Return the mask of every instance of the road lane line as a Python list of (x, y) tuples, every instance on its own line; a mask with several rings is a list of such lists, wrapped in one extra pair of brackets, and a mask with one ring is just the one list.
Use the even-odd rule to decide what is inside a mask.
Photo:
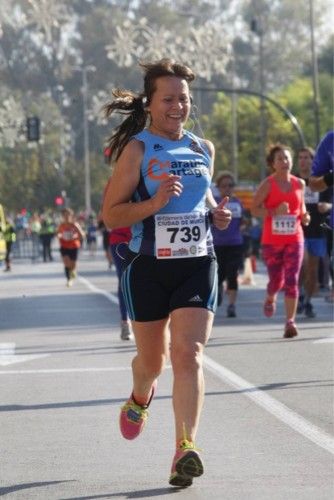
[[(334, 438), (313, 424), (309, 422), (298, 414), (286, 406), (265, 393), (260, 387), (252, 385), (247, 381), (243, 379), (233, 372), (213, 360), (204, 354), (204, 366), (226, 383), (236, 388), (244, 391), (242, 394), (248, 397), (260, 406), (277, 418), (308, 439), (324, 449), (334, 455)], [(81, 277), (79, 279), (91, 290), (105, 296), (112, 302), (118, 304), (118, 298), (114, 295), (104, 291), (96, 287), (86, 279)]]
[(213, 373), (230, 386), (243, 391), (242, 395), (246, 396), (277, 418), (308, 439), (324, 449), (334, 455), (334, 438), (316, 426), (305, 419), (282, 403), (270, 396), (259, 387), (253, 385), (233, 372), (218, 363), (204, 354), (204, 365), (209, 371)]
[(0, 343), (0, 356), (7, 355), (13, 355), (15, 352), (15, 348), (16, 344), (11, 342), (7, 342), (5, 343)]
[(92, 284), (89, 280), (85, 278), (78, 274), (77, 279), (80, 281), (89, 289), (93, 292), (101, 295), (105, 296), (108, 300), (117, 305), (119, 304), (118, 297), (114, 294), (108, 292), (99, 288)]
[(16, 345), (15, 343), (11, 343), (7, 342), (8, 343), (0, 343), (0, 366), (7, 366), (13, 364), (29, 361), (42, 358), (49, 356), (49, 354), (41, 354), (29, 355), (17, 354), (15, 353)]

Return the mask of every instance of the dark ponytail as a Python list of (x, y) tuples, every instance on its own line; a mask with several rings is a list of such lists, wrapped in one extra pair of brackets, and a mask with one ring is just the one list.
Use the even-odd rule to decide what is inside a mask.
[(105, 117), (110, 117), (114, 112), (124, 115), (128, 115), (126, 119), (117, 127), (115, 128), (114, 132), (107, 141), (107, 146), (110, 150), (109, 161), (113, 159), (117, 160), (131, 137), (145, 128), (147, 117), (147, 113), (144, 107), (143, 96), (127, 90), (119, 89), (114, 89), (112, 92), (115, 99), (111, 102), (104, 105), (103, 110)]

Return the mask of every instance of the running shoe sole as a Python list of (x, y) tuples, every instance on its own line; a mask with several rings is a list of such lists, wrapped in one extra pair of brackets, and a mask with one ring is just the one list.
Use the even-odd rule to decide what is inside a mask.
[(191, 477), (181, 475), (176, 472), (170, 477), (169, 482), (169, 484), (173, 486), (181, 488), (185, 488), (191, 486), (193, 481)]
[(176, 470), (180, 475), (193, 477), (197, 477), (201, 476), (204, 472), (204, 467), (202, 461), (200, 457), (195, 451), (190, 451), (187, 453), (177, 461), (176, 466), (175, 465)]
[(193, 451), (189, 451), (183, 456), (178, 460), (175, 466), (175, 472), (171, 474), (169, 481), (170, 485), (182, 488), (188, 487), (192, 485), (193, 479), (194, 477), (198, 477), (202, 475), (204, 471), (203, 463), (202, 463), (201, 459), (197, 453)]

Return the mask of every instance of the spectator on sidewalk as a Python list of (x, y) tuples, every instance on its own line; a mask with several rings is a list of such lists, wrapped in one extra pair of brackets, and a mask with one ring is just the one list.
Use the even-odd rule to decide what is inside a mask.
[(53, 218), (50, 213), (47, 212), (41, 216), (41, 220), (40, 239), (42, 244), (42, 248), (43, 262), (53, 261), (52, 250), (52, 241), (55, 235), (55, 224)]
[(39, 257), (40, 253), (40, 242), (41, 242), (40, 238), (41, 224), (40, 217), (38, 213), (34, 213), (31, 217), (29, 221), (29, 224), (32, 241), (33, 247), (33, 259), (37, 259)]
[(5, 225), (4, 232), (3, 234), (6, 246), (5, 264), (6, 266), (4, 270), (6, 272), (11, 271), (11, 258), (12, 246), (13, 244), (16, 240), (16, 234), (14, 224), (9, 218), (5, 218)]

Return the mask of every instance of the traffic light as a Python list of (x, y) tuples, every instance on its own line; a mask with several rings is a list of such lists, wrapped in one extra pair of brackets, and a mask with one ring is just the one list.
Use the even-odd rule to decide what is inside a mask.
[(64, 198), (61, 196), (56, 196), (55, 199), (55, 205), (59, 207), (63, 206), (64, 204)]
[(104, 153), (104, 160), (106, 164), (109, 164), (110, 162), (111, 153), (111, 149), (110, 147), (106, 147), (104, 150), (103, 155)]
[(28, 117), (27, 120), (27, 140), (30, 141), (39, 141), (40, 137), (40, 121), (39, 117)]

